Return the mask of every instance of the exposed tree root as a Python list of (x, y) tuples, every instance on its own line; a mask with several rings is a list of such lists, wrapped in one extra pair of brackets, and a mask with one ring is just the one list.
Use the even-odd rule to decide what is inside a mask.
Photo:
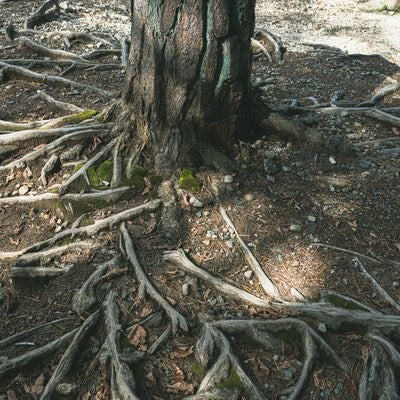
[(1, 340), (0, 341), (0, 349), (4, 348), (13, 344), (27, 337), (29, 337), (33, 335), (31, 334), (39, 333), (46, 330), (47, 327), (66, 321), (69, 318), (62, 318), (60, 319), (54, 320), (49, 322), (29, 329), (7, 337)]
[(85, 235), (91, 237), (106, 229), (108, 229), (117, 226), (123, 222), (134, 218), (146, 212), (154, 212), (159, 208), (161, 204), (160, 200), (153, 200), (145, 204), (129, 209), (100, 220), (96, 220), (92, 225), (67, 229), (56, 234), (52, 238), (39, 242), (20, 250), (11, 252), (0, 252), (0, 260), (13, 259), (29, 252), (35, 252), (47, 246), (53, 245), (58, 241), (67, 237)]
[(239, 235), (235, 227), (229, 217), (225, 209), (221, 205), (219, 210), (222, 217), (224, 221), (235, 236), (236, 240), (238, 243), (242, 251), (249, 266), (255, 274), (257, 278), (265, 293), (273, 298), (280, 299), (281, 297), (278, 289), (272, 281), (268, 277), (264, 270)]
[(139, 400), (135, 393), (135, 381), (131, 370), (128, 364), (121, 354), (120, 347), (120, 330), (118, 320), (118, 311), (115, 303), (113, 291), (110, 291), (104, 304), (105, 320), (106, 328), (107, 332), (106, 347), (110, 357), (111, 367), (111, 385), (112, 399)]
[(120, 261), (120, 256), (115, 256), (110, 260), (98, 266), (96, 270), (92, 273), (79, 290), (73, 297), (72, 308), (78, 315), (81, 315), (90, 310), (90, 309), (97, 301), (95, 293), (96, 286), (98, 285), (101, 278), (108, 270), (116, 266)]
[(273, 335), (279, 332), (295, 330), (301, 339), (305, 358), (300, 376), (289, 398), (293, 400), (299, 398), (309, 380), (316, 361), (318, 357), (317, 346), (321, 348), (323, 352), (332, 357), (336, 364), (342, 369), (346, 369), (346, 364), (322, 338), (303, 321), (291, 318), (278, 319), (280, 320), (267, 321), (245, 320), (223, 320), (204, 324), (202, 334), (196, 346), (196, 358), (205, 368), (209, 367), (216, 350), (220, 351), (217, 359), (202, 381), (197, 393), (208, 392), (220, 385), (227, 379), (233, 369), (241, 381), (246, 393), (250, 399), (266, 399), (265, 395), (258, 389), (256, 384), (252, 381), (240, 365), (239, 361), (233, 353), (228, 338), (235, 335), (245, 336), (257, 343), (269, 351), (273, 351), (277, 346), (276, 340)]
[(59, 191), (60, 197), (69, 191), (70, 186), (80, 178), (83, 177), (86, 181), (89, 186), (91, 184), (87, 175), (87, 171), (90, 167), (94, 166), (102, 161), (107, 157), (109, 153), (118, 142), (120, 138), (116, 137), (110, 142), (100, 151), (86, 163), (60, 186)]
[[(62, 201), (69, 201), (83, 203), (88, 203), (101, 201), (108, 203), (114, 203), (133, 192), (132, 187), (118, 187), (120, 188), (99, 191), (91, 193), (68, 193), (62, 196)], [(60, 201), (60, 196), (56, 193), (42, 193), (44, 194), (34, 195), (19, 196), (0, 198), (0, 204), (38, 204), (43, 202)]]
[(39, 44), (30, 39), (26, 37), (18, 37), (13, 40), (18, 43), (21, 48), (26, 48), (42, 56), (47, 57), (51, 59), (58, 60), (64, 60), (86, 62), (83, 58), (71, 52), (66, 51), (62, 50), (54, 50)]
[(32, 29), (36, 26), (46, 21), (50, 18), (60, 13), (59, 0), (47, 0), (30, 16), (26, 18), (24, 25), (26, 29)]
[(140, 283), (139, 293), (143, 296), (147, 293), (150, 297), (160, 305), (171, 320), (171, 334), (175, 336), (179, 328), (184, 331), (188, 331), (188, 326), (185, 318), (170, 305), (160, 294), (151, 282), (140, 265), (135, 252), (132, 240), (130, 236), (129, 232), (124, 223), (122, 223), (120, 230), (121, 230), (122, 248), (121, 249), (132, 266)]
[(86, 90), (95, 93), (99, 94), (106, 97), (113, 97), (115, 94), (106, 90), (90, 85), (85, 84), (73, 81), (62, 77), (38, 73), (25, 68), (13, 65), (0, 61), (0, 66), (2, 69), (2, 79), (20, 79), (27, 80), (50, 85), (59, 85), (65, 87), (70, 87), (75, 89)]
[(74, 336), (72, 341), (63, 355), (60, 361), (48, 382), (47, 383), (41, 395), (40, 400), (53, 399), (54, 391), (59, 384), (61, 384), (64, 379), (70, 370), (78, 351), (79, 347), (86, 338), (87, 334), (97, 321), (100, 316), (100, 312), (96, 311), (85, 320)]
[(42, 267), (37, 266), (33, 267), (15, 267), (11, 268), (10, 273), (11, 278), (54, 278), (62, 275), (66, 273), (70, 270), (70, 267), (61, 268), (55, 267)]
[(43, 346), (6, 361), (0, 365), (0, 378), (10, 372), (21, 368), (41, 358), (48, 356), (60, 347), (64, 345), (78, 330), (78, 327), (51, 342)]
[(40, 98), (48, 103), (51, 108), (62, 111), (72, 113), (80, 113), (84, 111), (85, 110), (73, 104), (68, 103), (56, 100), (51, 96), (44, 92), (45, 91), (38, 90), (37, 93), (39, 97)]
[(74, 133), (90, 130), (91, 135), (99, 131), (97, 130), (108, 129), (114, 126), (112, 123), (108, 123), (104, 124), (80, 125), (60, 128), (38, 129), (32, 129), (9, 133), (0, 135), (0, 145), (8, 144), (12, 144), (36, 138), (59, 137), (69, 133), (76, 132)]
[[(75, 141), (84, 139), (96, 135), (97, 137), (101, 137), (109, 135), (111, 131), (107, 129), (89, 129), (83, 130), (79, 129), (69, 133), (65, 134), (59, 138), (31, 152), (29, 152), (23, 156), (0, 167), (0, 171), (5, 170), (9, 170), (14, 168), (24, 163), (35, 160), (39, 157), (46, 155), (62, 146), (65, 142), (70, 141)], [(40, 133), (38, 131), (38, 136)]]

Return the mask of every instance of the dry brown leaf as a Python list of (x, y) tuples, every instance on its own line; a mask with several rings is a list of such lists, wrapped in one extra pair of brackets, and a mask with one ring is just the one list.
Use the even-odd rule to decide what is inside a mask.
[(179, 348), (175, 351), (171, 352), (171, 358), (176, 358), (180, 359), (185, 358), (192, 354), (193, 354), (193, 346), (187, 346), (183, 347), (177, 347)]
[(182, 393), (185, 395), (193, 394), (195, 389), (194, 384), (188, 382), (182, 381), (169, 385), (167, 385), (167, 392), (173, 394)]
[(128, 335), (128, 339), (129, 343), (135, 346), (138, 350), (143, 351), (147, 351), (148, 348), (146, 340), (147, 336), (147, 332), (141, 325), (137, 324), (132, 329)]
[(33, 385), (30, 388), (30, 393), (35, 399), (39, 397), (39, 395), (43, 392), (44, 386), (44, 380), (45, 382), (44, 376), (42, 373), (35, 381)]
[(18, 400), (17, 396), (15, 392), (13, 390), (9, 389), (8, 391), (7, 389), (7, 400)]
[(140, 313), (140, 317), (143, 318), (147, 317), (148, 316), (153, 313), (153, 309), (151, 305), (149, 303), (145, 303), (141, 308)]

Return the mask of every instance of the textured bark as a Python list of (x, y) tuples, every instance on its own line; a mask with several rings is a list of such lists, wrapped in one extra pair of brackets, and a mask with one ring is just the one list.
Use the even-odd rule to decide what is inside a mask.
[(251, 65), (250, 39), (254, 29), (254, 12), (255, 0), (134, 0), (132, 4), (132, 37), (126, 83), (123, 95), (123, 111), (120, 121), (128, 132), (147, 142), (151, 160), (156, 168), (170, 169), (179, 164), (190, 164), (201, 160), (202, 143), (210, 143), (218, 147), (226, 146), (238, 132), (249, 128), (249, 110), (250, 88), (249, 81)]

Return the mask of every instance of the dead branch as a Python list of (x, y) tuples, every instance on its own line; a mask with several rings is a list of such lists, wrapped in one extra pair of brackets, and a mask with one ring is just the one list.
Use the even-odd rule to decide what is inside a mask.
[(251, 44), (253, 49), (259, 48), (267, 58), (269, 62), (270, 63), (274, 62), (273, 61), (271, 56), (265, 46), (258, 40), (254, 38), (251, 38)]
[(283, 57), (286, 52), (286, 49), (282, 42), (282, 40), (277, 36), (265, 30), (257, 30), (254, 35), (256, 40), (264, 47), (264, 49), (268, 51), (262, 43), (263, 42), (268, 42), (273, 49), (273, 57), (268, 57), (271, 63), (273, 61), (278, 64), (283, 64)]
[(121, 145), (121, 137), (116, 144), (114, 148), (113, 155), (113, 172), (112, 176), (111, 185), (110, 183), (111, 188), (115, 188), (121, 185), (122, 180), (123, 176), (123, 162), (120, 149)]
[(76, 328), (71, 331), (65, 334), (51, 342), (45, 345), (16, 357), (8, 360), (1, 364), (0, 365), (0, 378), (10, 372), (21, 368), (39, 359), (47, 356), (53, 353), (60, 347), (64, 345), (78, 330), (78, 328)]
[(0, 67), (2, 67), (3, 77), (26, 80), (42, 83), (50, 85), (59, 85), (65, 87), (70, 87), (76, 89), (85, 90), (102, 95), (108, 97), (113, 97), (114, 93), (99, 88), (94, 86), (81, 83), (57, 76), (50, 75), (38, 73), (25, 68), (13, 65), (0, 61)]
[(120, 330), (118, 320), (118, 310), (114, 298), (114, 293), (111, 289), (106, 299), (104, 305), (105, 321), (107, 332), (106, 346), (110, 353), (111, 359), (112, 376), (115, 376), (111, 383), (113, 393), (117, 393), (122, 397), (115, 397), (127, 400), (139, 400), (134, 393), (136, 384), (132, 373), (127, 363), (121, 355), (120, 350)]
[(9, 131), (18, 131), (37, 128), (48, 122), (49, 120), (38, 121), (27, 123), (19, 123), (8, 121), (0, 120), (0, 132)]
[(54, 244), (59, 240), (61, 240), (67, 237), (85, 235), (91, 237), (106, 229), (108, 229), (118, 225), (125, 221), (132, 219), (146, 212), (154, 212), (160, 207), (161, 201), (156, 199), (144, 204), (121, 212), (103, 219), (97, 220), (91, 225), (67, 229), (56, 234), (49, 239), (39, 242), (20, 250), (11, 252), (0, 252), (0, 260), (10, 259), (18, 257), (29, 252), (33, 252)]
[(88, 333), (100, 317), (100, 312), (96, 311), (87, 318), (76, 333), (72, 341), (63, 355), (60, 361), (48, 382), (47, 383), (41, 395), (40, 400), (49, 400), (53, 398), (53, 393), (57, 386), (62, 383), (62, 382), (67, 375), (71, 368), (80, 346), (83, 341), (87, 336)]
[(321, 247), (323, 248), (335, 250), (354, 255), (363, 258), (367, 260), (378, 264), (382, 264), (384, 262), (379, 260), (357, 252), (343, 248), (326, 244), (322, 243), (311, 243), (310, 246), (315, 247)]
[(25, 29), (33, 29), (37, 25), (42, 23), (51, 17), (60, 13), (59, 0), (47, 0), (30, 16), (26, 19), (24, 25)]
[(79, 316), (86, 312), (95, 304), (97, 300), (95, 294), (95, 289), (99, 282), (103, 274), (108, 270), (116, 266), (120, 261), (120, 256), (116, 255), (110, 260), (98, 266), (81, 287), (75, 294), (72, 301), (72, 308)]
[(219, 291), (228, 297), (251, 304), (264, 309), (272, 309), (289, 312), (297, 312), (325, 322), (334, 328), (337, 328), (344, 324), (356, 324), (366, 327), (393, 327), (400, 323), (400, 316), (380, 313), (372, 313), (367, 311), (347, 309), (323, 302), (319, 303), (297, 303), (280, 300), (268, 300), (262, 299), (234, 286), (211, 274), (203, 269), (198, 267), (188, 259), (182, 250), (164, 252), (163, 256), (163, 260), (177, 266), (181, 269), (203, 280), (211, 287)]
[(40, 267), (37, 266), (33, 267), (15, 267), (11, 268), (10, 273), (11, 278), (54, 278), (62, 275), (68, 272), (72, 267), (59, 268), (55, 267)]
[(18, 59), (7, 59), (7, 63), (12, 65), (21, 66), (27, 66), (31, 67), (38, 66), (48, 66), (52, 67), (65, 66), (73, 67), (73, 69), (101, 70), (108, 70), (117, 69), (121, 70), (125, 67), (120, 64), (108, 63), (101, 64), (93, 63), (89, 61), (81, 62), (77, 61), (59, 60), (49, 60), (20, 58)]
[(60, 186), (59, 191), (60, 196), (64, 195), (68, 191), (70, 186), (77, 180), (82, 177), (86, 180), (87, 184), (90, 185), (89, 179), (87, 175), (87, 170), (91, 167), (101, 162), (107, 157), (109, 153), (119, 140), (118, 136), (110, 142), (84, 165), (72, 175)]
[(146, 293), (162, 307), (171, 320), (171, 332), (175, 336), (179, 328), (184, 331), (188, 331), (188, 326), (185, 318), (168, 303), (160, 294), (150, 281), (139, 262), (136, 255), (131, 237), (125, 223), (122, 223), (120, 228), (123, 247), (121, 250), (125, 252), (126, 257), (134, 269), (136, 275), (141, 287), (140, 289), (143, 294)]
[(82, 56), (85, 60), (91, 60), (97, 58), (109, 56), (121, 56), (121, 49), (97, 49), (99, 50), (95, 50), (87, 54)]
[(73, 104), (60, 101), (58, 101), (48, 94), (41, 90), (38, 90), (37, 93), (39, 97), (40, 98), (48, 103), (50, 107), (56, 110), (60, 110), (65, 112), (76, 113), (80, 113), (84, 111), (85, 110)]
[(59, 155), (53, 154), (46, 162), (41, 171), (40, 177), (43, 185), (44, 187), (47, 186), (48, 180), (48, 175), (52, 173), (52, 172), (60, 166), (60, 160), (58, 156)]
[(262, 267), (244, 242), (239, 235), (234, 225), (230, 219), (225, 209), (221, 205), (219, 210), (222, 217), (224, 221), (228, 227), (234, 234), (237, 241), (243, 253), (248, 264), (251, 269), (255, 274), (264, 291), (267, 295), (277, 299), (281, 299), (278, 289), (274, 283), (270, 280)]

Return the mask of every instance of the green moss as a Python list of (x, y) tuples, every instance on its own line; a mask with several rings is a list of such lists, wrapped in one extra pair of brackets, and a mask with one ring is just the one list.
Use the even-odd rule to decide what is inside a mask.
[(50, 191), (48, 192), (53, 193), (59, 193), (59, 188), (52, 188), (48, 190)]
[(96, 170), (98, 176), (101, 182), (102, 181), (111, 182), (113, 173), (113, 165), (112, 161), (108, 160), (107, 160), (100, 164), (100, 165)]
[(80, 223), (80, 227), (88, 226), (94, 224), (94, 219), (90, 217), (87, 217), (83, 219)]
[(190, 192), (195, 193), (199, 191), (200, 189), (200, 185), (196, 178), (194, 176), (194, 170), (190, 168), (183, 168), (181, 172), (179, 179), (179, 182), (180, 188)]
[(195, 379), (199, 382), (201, 382), (205, 375), (205, 371), (206, 372), (203, 366), (195, 359), (191, 362), (190, 367), (190, 368), (192, 372)]
[(131, 172), (131, 178), (126, 180), (126, 184), (130, 186), (134, 186), (139, 192), (143, 191), (144, 187), (144, 179), (146, 172), (144, 168), (140, 166), (134, 166)]
[(85, 164), (77, 164), (74, 168), (73, 173), (75, 173), (80, 170), (83, 166)]
[(301, 339), (295, 329), (290, 329), (292, 330), (287, 330), (281, 331), (275, 334), (274, 336), (282, 340), (287, 343), (297, 347), (297, 348), (301, 348), (302, 347), (302, 343)]
[(78, 123), (91, 118), (97, 114), (98, 112), (95, 110), (85, 110), (79, 113), (73, 114), (64, 118), (64, 122), (68, 124), (69, 123)]
[(351, 310), (355, 310), (368, 311), (368, 309), (364, 308), (353, 302), (342, 298), (339, 296), (335, 296), (334, 294), (330, 294), (323, 298), (333, 305), (346, 309)]
[(229, 376), (223, 381), (218, 384), (217, 387), (221, 389), (238, 389), (243, 390), (244, 386), (240, 378), (236, 372), (233, 368), (231, 368)]
[(100, 185), (100, 180), (94, 167), (89, 167), (86, 171), (86, 172), (90, 185), (96, 188), (98, 188)]

